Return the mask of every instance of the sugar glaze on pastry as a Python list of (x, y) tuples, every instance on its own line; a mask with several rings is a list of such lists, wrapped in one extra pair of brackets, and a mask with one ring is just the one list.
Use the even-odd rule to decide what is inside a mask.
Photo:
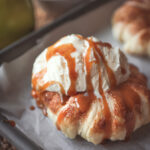
[(150, 121), (150, 92), (147, 87), (146, 83), (147, 83), (145, 76), (140, 73), (137, 68), (132, 65), (128, 64), (126, 57), (119, 49), (113, 48), (110, 44), (99, 41), (93, 37), (85, 38), (80, 35), (76, 35), (72, 34), (64, 37), (51, 46), (45, 49), (37, 58), (33, 66), (32, 81), (32, 95), (36, 100), (37, 104), (54, 123), (56, 124), (57, 128), (70, 138), (75, 138), (77, 134), (81, 136), (86, 140), (95, 144), (101, 143), (104, 139), (117, 140), (123, 140), (129, 136), (130, 136), (133, 131)]

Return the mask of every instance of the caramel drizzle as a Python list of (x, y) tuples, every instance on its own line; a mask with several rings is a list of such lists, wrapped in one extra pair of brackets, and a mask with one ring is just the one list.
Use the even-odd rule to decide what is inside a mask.
[[(100, 60), (98, 56), (97, 57), (96, 52), (100, 55), (103, 61), (107, 71), (110, 81), (111, 87), (114, 87), (116, 84), (116, 80), (112, 70), (111, 70), (106, 61), (101, 51), (97, 46), (97, 43), (96, 43), (89, 39), (85, 39), (89, 41), (89, 47), (85, 56), (85, 62), (87, 74), (86, 78), (87, 86), (88, 96), (83, 96), (83, 94), (78, 96), (78, 95), (73, 98), (76, 99), (78, 104), (78, 108), (76, 105), (76, 110), (79, 110), (80, 114), (82, 114), (88, 111), (91, 103), (94, 100), (92, 99), (96, 99), (96, 98), (93, 93), (94, 90), (92, 85), (91, 76), (91, 70), (93, 63), (95, 63), (100, 64)], [(101, 131), (105, 133), (105, 138), (108, 138), (111, 134), (111, 122), (112, 120), (110, 110), (107, 102), (105, 96), (104, 92), (102, 88), (101, 72), (99, 69), (99, 91), (102, 96), (102, 99), (99, 99), (102, 103), (104, 107), (103, 107), (102, 111), (105, 121), (105, 127)], [(60, 129), (60, 126), (59, 126), (64, 119), (68, 114), (68, 112), (70, 112), (71, 107), (72, 106), (68, 107), (64, 110), (60, 112), (59, 116), (58, 116), (56, 124), (58, 129)], [(96, 61), (90, 61), (90, 57), (92, 49), (94, 51), (94, 55), (96, 59)], [(107, 46), (111, 46), (109, 45), (104, 45)], [(110, 80), (113, 79), (113, 81)], [(100, 44), (99, 42), (98, 44)], [(87, 109), (84, 109), (85, 108)], [(81, 118), (81, 115), (80, 116)]]
[(32, 77), (32, 83), (33, 89), (36, 89), (37, 84), (40, 83), (39, 85), (39, 89), (37, 90), (42, 91), (43, 91), (48, 87), (51, 85), (56, 84), (58, 84), (60, 86), (62, 94), (63, 93), (65, 93), (65, 91), (61, 83), (54, 81), (52, 81), (44, 83), (44, 81), (42, 80), (47, 71), (47, 68), (42, 69), (40, 72), (39, 72), (35, 74), (36, 75)]
[[(47, 62), (52, 56), (57, 55), (57, 53), (64, 57), (66, 60), (68, 65), (69, 71), (69, 75), (71, 83), (71, 85), (68, 91), (68, 95), (71, 96), (75, 94), (76, 94), (76, 82), (78, 74), (77, 73), (75, 70), (76, 66), (75, 62), (75, 58), (71, 57), (71, 53), (75, 52), (76, 50), (72, 44), (66, 44), (56, 47), (52, 46), (48, 48), (48, 51), (46, 56)], [(65, 94), (64, 92), (63, 94)]]
[[(124, 127), (126, 128), (126, 138), (128, 138), (131, 134), (135, 126), (135, 114), (139, 115), (140, 118), (141, 111), (141, 107), (140, 109), (141, 104), (141, 100), (139, 95), (138, 94), (136, 90), (133, 90), (136, 88), (135, 81), (130, 81), (130, 79), (127, 83), (123, 83), (119, 86), (109, 92), (115, 100), (117, 104), (120, 108), (121, 109), (120, 112), (118, 111), (120, 117), (125, 119)], [(120, 100), (121, 102), (121, 103), (119, 102)], [(130, 83), (131, 82), (133, 83)]]
[[(104, 137), (105, 139), (110, 137), (111, 135), (112, 130), (111, 129), (112, 122), (112, 118), (110, 110), (106, 99), (105, 94), (102, 88), (101, 72), (99, 72), (99, 91), (102, 96), (102, 99), (99, 99), (101, 103), (102, 103), (104, 107), (102, 107), (103, 118), (101, 118), (103, 122), (103, 125), (101, 130), (100, 128), (101, 132), (103, 132), (105, 136)], [(101, 129), (101, 126), (100, 127)]]
[(47, 69), (45, 68), (41, 70), (41, 71), (37, 73), (33, 76), (32, 77), (32, 85), (33, 89), (36, 89), (37, 84), (40, 83), (42, 86), (39, 86), (39, 90), (40, 90), (44, 89), (45, 85), (43, 88), (43, 83), (44, 84), (42, 80), (44, 76), (47, 71)]
[[(102, 97), (102, 99), (99, 99), (100, 103), (102, 103), (103, 106), (102, 109), (103, 118), (101, 118), (100, 122), (103, 122), (103, 125), (100, 125), (99, 127), (101, 131), (102, 132), (104, 133), (104, 137), (105, 139), (110, 137), (112, 131), (111, 128), (112, 122), (111, 113), (106, 99), (105, 94), (102, 87), (102, 79), (101, 70), (100, 70), (99, 71), (99, 91)], [(115, 86), (116, 84), (116, 80), (112, 70), (110, 68), (107, 63), (107, 62), (104, 57), (102, 53), (100, 48), (97, 47), (97, 44), (101, 44), (103, 43), (98, 42), (100, 43), (94, 43), (95, 50), (99, 55), (101, 57), (104, 64), (106, 68), (107, 73), (110, 81), (111, 81), (112, 78), (113, 80), (113, 82), (110, 82), (110, 84), (111, 88)], [(100, 64), (100, 59), (96, 54), (97, 53), (94, 53), (95, 59), (96, 57), (96, 62), (99, 62), (98, 64)], [(111, 46), (106, 44), (104, 45), (104, 42), (103, 45), (103, 46), (107, 46)], [(100, 67), (99, 65), (99, 70), (100, 68)]]
[[(75, 70), (75, 66), (76, 66), (75, 62), (75, 58), (73, 58), (71, 57), (71, 53), (76, 51), (76, 50), (72, 44), (63, 44), (63, 45), (56, 47), (54, 47), (55, 45), (48, 48), (48, 50), (46, 56), (47, 61), (53, 56), (59, 54), (65, 58), (67, 62), (69, 70), (69, 75), (71, 83), (71, 85), (69, 89), (67, 94), (70, 96), (76, 94), (76, 82), (78, 74)], [(87, 85), (87, 91), (93, 91), (93, 88), (91, 80), (91, 76), (90, 71), (91, 73), (92, 64), (96, 62), (92, 61), (94, 62), (90, 62), (90, 56), (92, 49), (94, 52), (95, 57), (97, 57), (95, 53), (95, 51), (101, 56), (102, 60), (103, 61), (106, 68), (110, 83), (112, 89), (116, 84), (116, 80), (113, 72), (109, 66), (108, 66), (107, 62), (104, 57), (101, 51), (97, 46), (98, 44), (104, 46), (110, 47), (112, 45), (110, 45), (106, 43), (98, 42), (96, 43), (89, 39), (85, 39), (89, 42), (89, 47), (86, 54), (85, 58), (85, 62), (87, 73), (86, 79)], [(55, 81), (48, 82), (44, 84), (42, 81), (42, 79), (47, 71), (47, 69), (45, 68), (42, 70), (34, 76), (32, 80), (33, 88), (33, 89), (37, 89), (36, 88), (37, 83), (41, 82), (41, 87), (40, 85), (39, 90), (43, 91), (49, 86), (53, 84), (58, 84), (60, 85), (62, 94), (66, 94), (62, 84)], [(78, 34), (79, 38), (82, 38), (79, 36)], [(94, 49), (91, 48), (93, 47)]]
[[(111, 89), (115, 88), (116, 84), (117, 85), (115, 76), (113, 72), (110, 67), (109, 67), (101, 50), (98, 46), (98, 45), (105, 46), (111, 48), (111, 45), (107, 44), (108, 43), (94, 42), (90, 39), (86, 39), (89, 43), (89, 47), (86, 54), (84, 59), (86, 67), (87, 75), (86, 77), (87, 87), (88, 96), (84, 96), (83, 94), (79, 94), (74, 97), (74, 101), (76, 98), (76, 103), (79, 105), (73, 105), (77, 108), (74, 109), (77, 110), (80, 117), (89, 110), (90, 106), (90, 105), (95, 98), (96, 98), (93, 93), (94, 90), (92, 85), (91, 76), (91, 70), (93, 63), (98, 63), (100, 60), (97, 54), (100, 56), (103, 62), (107, 72), (110, 83), (110, 85)], [(52, 46), (48, 48), (48, 51), (46, 57), (47, 61), (53, 56), (59, 54), (65, 58), (67, 62), (69, 70), (69, 74), (71, 82), (71, 85), (69, 89), (68, 94), (69, 96), (73, 96), (76, 92), (76, 87), (75, 87), (78, 74), (76, 73), (75, 68), (75, 59), (71, 57), (71, 53), (76, 51), (73, 45), (71, 44), (66, 44), (56, 47)], [(103, 90), (102, 85), (101, 71), (99, 69), (99, 91), (103, 99), (99, 99), (103, 106), (102, 112), (104, 117), (104, 128), (100, 131), (105, 133), (105, 137), (103, 138), (108, 138), (111, 136), (112, 128), (111, 130), (112, 122), (112, 118), (110, 110)], [(126, 86), (126, 88), (122, 88), (121, 92), (122, 98), (123, 96), (122, 101), (124, 101), (126, 106), (130, 112), (133, 109), (136, 102), (138, 106), (140, 105), (140, 98), (136, 92), (133, 89), (129, 88), (129, 90)], [(73, 108), (69, 105), (71, 107), (67, 107), (65, 110), (61, 111), (57, 119), (57, 126), (59, 130), (60, 128), (59, 126), (66, 116), (67, 114), (72, 112), (71, 109), (73, 110)], [(32, 81), (33, 87), (34, 89), (37, 83), (38, 82), (43, 78), (44, 74), (47, 71), (44, 69), (37, 74), (36, 74)], [(132, 117), (132, 121), (127, 121), (129, 119), (126, 119), (126, 121), (125, 125), (127, 130), (127, 136), (130, 134), (134, 127), (135, 121), (135, 117), (136, 116)], [(90, 55), (92, 50), (94, 51), (94, 55), (96, 59), (96, 61), (94, 61), (90, 62)], [(47, 83), (40, 89), (44, 90), (51, 84), (55, 84), (56, 82), (54, 81), (50, 83)], [(65, 94), (64, 90), (62, 90), (62, 93)], [(137, 102), (133, 101), (134, 100), (136, 96), (136, 101)], [(58, 84), (63, 88), (61, 84), (57, 83)], [(80, 37), (78, 38), (82, 38), (84, 37)], [(80, 118), (76, 119), (76, 121)], [(75, 103), (75, 101), (72, 102)]]
[(64, 119), (65, 118), (71, 117), (71, 120), (76, 123), (78, 123), (78, 121), (81, 117), (84, 114), (88, 111), (91, 105), (93, 97), (94, 97), (93, 93), (92, 92), (87, 96), (86, 96), (83, 94), (79, 94), (73, 97), (71, 102), (71, 99), (69, 103), (70, 104), (65, 104), (69, 106), (67, 107), (60, 112), (57, 119), (56, 125), (58, 130), (62, 129), (61, 128), (60, 126), (62, 122)]
[(134, 128), (135, 124), (135, 112), (133, 112), (133, 108), (135, 108), (135, 110), (139, 115), (141, 112), (140, 108), (141, 104), (141, 100), (139, 96), (135, 90), (134, 92), (134, 90), (131, 86), (129, 87), (126, 83), (126, 86), (122, 86), (121, 91), (121, 93), (123, 100), (124, 101), (128, 111), (127, 113), (130, 115), (126, 115), (125, 120), (126, 120), (125, 125), (127, 133), (126, 134), (126, 138), (128, 138), (132, 132)]
[(112, 70), (109, 66), (106, 60), (105, 59), (103, 54), (102, 53), (101, 49), (97, 47), (99, 46), (97, 45), (101, 45), (109, 48), (110, 50), (111, 46), (111, 45), (107, 43), (103, 43), (102, 45), (102, 42), (98, 42), (95, 44), (95, 48), (97, 52), (101, 57), (106, 69), (108, 76), (110, 84), (110, 88), (112, 88), (116, 86), (117, 84), (115, 76)]
[(86, 73), (87, 71), (86, 79), (87, 91), (89, 92), (90, 91), (94, 91), (91, 79), (91, 69), (94, 62), (95, 61), (90, 62), (90, 57), (92, 49), (93, 42), (89, 41), (89, 47), (87, 51), (84, 60), (85, 58)]

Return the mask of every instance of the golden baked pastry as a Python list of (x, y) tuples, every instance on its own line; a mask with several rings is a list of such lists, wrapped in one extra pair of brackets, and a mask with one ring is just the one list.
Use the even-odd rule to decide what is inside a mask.
[(113, 16), (112, 23), (113, 36), (123, 43), (123, 50), (130, 54), (141, 55), (150, 57), (150, 0), (131, 0), (126, 2), (121, 6), (121, 7), (116, 10)]
[(50, 118), (56, 125), (58, 129), (62, 131), (66, 136), (72, 139), (79, 135), (88, 141), (97, 144), (101, 143), (104, 139), (109, 139), (113, 141), (118, 140), (123, 140), (130, 136), (132, 132), (150, 121), (150, 91), (147, 87), (147, 80), (145, 76), (139, 72), (137, 68), (132, 65), (128, 64), (126, 57), (119, 49), (114, 49), (110, 44), (101, 42), (93, 37), (85, 38), (79, 35), (70, 35), (61, 39), (53, 45), (45, 49), (36, 59), (33, 67), (32, 80), (32, 95), (35, 99), (38, 107), (43, 109), (44, 114)]

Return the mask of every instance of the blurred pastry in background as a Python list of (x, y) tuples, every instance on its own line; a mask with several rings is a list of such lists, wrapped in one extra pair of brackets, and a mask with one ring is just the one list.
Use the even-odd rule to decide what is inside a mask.
[(150, 0), (130, 0), (126, 2), (121, 6), (121, 7), (116, 10), (113, 16), (112, 23), (112, 28), (114, 37), (123, 43), (123, 50), (128, 53), (131, 54), (136, 55), (149, 56), (150, 58)]
[(53, 45), (45, 49), (36, 59), (33, 66), (32, 77), (32, 95), (35, 99), (38, 107), (42, 109), (45, 115), (49, 117), (56, 125), (58, 129), (62, 131), (66, 136), (72, 139), (79, 135), (88, 141), (97, 144), (101, 143), (104, 139), (109, 139), (113, 141), (119, 140), (123, 140), (129, 137), (131, 133), (143, 125), (150, 122), (150, 92), (147, 86), (147, 79), (136, 67), (128, 63), (127, 59), (123, 53), (118, 48), (114, 48), (108, 43), (104, 43), (93, 37), (86, 38), (80, 35), (71, 34), (62, 38)]

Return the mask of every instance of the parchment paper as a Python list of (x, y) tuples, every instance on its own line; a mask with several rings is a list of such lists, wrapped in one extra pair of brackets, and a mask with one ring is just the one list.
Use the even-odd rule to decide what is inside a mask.
[[(30, 94), (31, 89), (30, 85), (32, 66), (35, 58), (43, 49), (51, 44), (63, 36), (72, 33), (79, 33), (85, 36), (89, 36), (94, 35), (100, 39), (100, 40), (110, 42), (114, 46), (122, 46), (116, 41), (115, 41), (111, 34), (111, 18), (112, 14), (117, 7), (122, 3), (121, 0), (117, 0), (95, 10), (77, 19), (63, 25), (52, 32), (47, 34), (44, 38), (39, 40), (36, 46), (32, 48), (29, 52), (9, 63), (2, 65), (0, 69), (0, 107), (6, 110), (6, 114), (8, 118), (13, 119), (17, 123), (17, 127), (21, 129), (26, 135), (46, 150), (84, 150), (127, 150), (142, 150), (140, 149), (149, 150), (150, 148), (150, 125), (147, 125), (136, 131), (128, 142), (109, 142), (103, 145), (98, 145), (96, 146), (86, 141), (79, 137), (74, 140), (67, 139), (59, 130), (58, 132), (56, 128), (53, 124), (48, 118), (44, 117), (41, 111), (37, 108), (33, 111), (30, 110), (30, 106), (32, 105), (36, 106), (35, 103)], [(129, 56), (129, 61), (138, 66), (143, 73), (148, 77), (150, 87), (150, 59), (133, 57)]]

